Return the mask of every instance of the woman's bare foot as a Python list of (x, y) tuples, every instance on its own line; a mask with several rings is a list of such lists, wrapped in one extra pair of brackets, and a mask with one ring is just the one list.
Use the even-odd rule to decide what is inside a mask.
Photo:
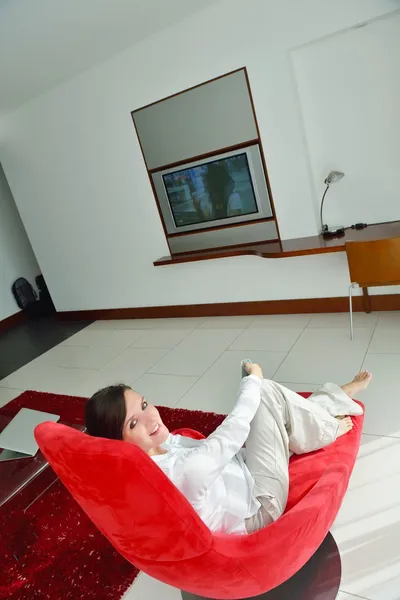
[(367, 388), (372, 378), (372, 374), (367, 371), (362, 371), (357, 374), (351, 382), (341, 386), (342, 390), (351, 398), (354, 398), (357, 393)]
[(349, 432), (353, 427), (353, 422), (351, 418), (352, 417), (345, 417), (340, 420), (339, 425), (337, 436), (338, 437), (340, 437)]

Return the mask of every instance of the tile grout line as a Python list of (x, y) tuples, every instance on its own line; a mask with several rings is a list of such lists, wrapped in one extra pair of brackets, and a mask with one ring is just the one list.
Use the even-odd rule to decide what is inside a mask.
[[(111, 360), (104, 364), (101, 368), (96, 370), (98, 372), (105, 368), (124, 353), (127, 349), (134, 349), (133, 343), (140, 340), (140, 336), (139, 332), (146, 332), (152, 329), (147, 330), (143, 330), (135, 329), (131, 330), (127, 329), (128, 330), (122, 329), (113, 329), (110, 331), (137, 331), (139, 336), (139, 337), (132, 342), (132, 344), (123, 349), (114, 356)], [(143, 373), (137, 378), (133, 379), (132, 383), (135, 383), (135, 381), (144, 375), (147, 374), (148, 370)], [(156, 364), (164, 358), (172, 349), (168, 349), (168, 352), (154, 364)], [(81, 383), (83, 384), (87, 382), (93, 374), (91, 374)], [(154, 349), (150, 348), (146, 348), (146, 350), (165, 350), (162, 348), (158, 348)], [(84, 329), (87, 330), (90, 326)], [(82, 346), (87, 348), (88, 346)], [(153, 364), (149, 369), (152, 368)], [(90, 348), (94, 346), (89, 346)]]
[(298, 337), (297, 337), (289, 351), (287, 351), (286, 355), (281, 362), (273, 374), (272, 377), (274, 379), (277, 373), (294, 348), (300, 338), (303, 334), (306, 329), (307, 329), (312, 317), (310, 317), (306, 324), (303, 328)]
[[(146, 374), (150, 374), (149, 371), (165, 358), (171, 352), (187, 339), (192, 333), (201, 329), (201, 325), (206, 322), (206, 318), (202, 318), (195, 328), (191, 330), (177, 343), (171, 348), (153, 348), (159, 350), (168, 350), (159, 360), (154, 363), (143, 373), (138, 378), (134, 379), (132, 384)], [(245, 326), (230, 344), (216, 359), (212, 365), (200, 376), (193, 376), (197, 377), (197, 381), (183, 394), (186, 395), (190, 390), (208, 371), (222, 355), (224, 352), (229, 351), (230, 347), (245, 330), (249, 329), (251, 324), (256, 320), (252, 318), (249, 323)], [(98, 369), (91, 369), (91, 370), (100, 372), (104, 368), (116, 359), (128, 349), (139, 349), (139, 347), (135, 347), (133, 344), (140, 340), (140, 335), (139, 338), (126, 348), (120, 352), (112, 359)], [(309, 316), (307, 322), (293, 344), (295, 344), (306, 328), (311, 320), (312, 316)], [(136, 331), (141, 331), (145, 332), (157, 330), (157, 328), (151, 328), (142, 330), (137, 329)], [(93, 375), (91, 374), (81, 383), (84, 383)], [(64, 367), (67, 368), (77, 369), (79, 367)], [(81, 331), (87, 330), (91, 327), (88, 326)], [(121, 331), (118, 329), (112, 329), (112, 331)], [(141, 349), (151, 350), (152, 348), (143, 348)], [(81, 347), (94, 347), (92, 346), (78, 346)], [(212, 332), (216, 330), (211, 328)], [(224, 332), (225, 328), (220, 330)], [(168, 332), (168, 329), (163, 330)], [(178, 403), (183, 397), (178, 400)], [(163, 328), (159, 328), (161, 331)], [(271, 350), (269, 351), (273, 352), (275, 351)], [(288, 353), (286, 354), (284, 361)]]
[[(185, 393), (178, 401), (174, 406), (175, 407), (190, 391), (208, 372), (221, 357), (225, 352), (229, 352), (229, 348), (238, 338), (245, 331), (249, 329), (251, 324), (256, 320), (252, 319), (241, 331), (231, 343), (229, 347), (224, 350), (221, 353), (209, 367), (198, 379)], [(291, 349), (287, 352), (285, 356), (272, 376), (273, 377), (287, 357), (289, 353), (292, 349), (300, 337), (304, 332), (311, 320), (311, 317), (309, 317), (307, 323), (306, 323), (296, 339)], [(265, 350), (265, 352), (279, 352), (276, 350)], [(231, 352), (237, 352), (237, 350), (231, 350)]]
[[(125, 352), (131, 346), (127, 346), (119, 351), (117, 353), (113, 358), (106, 362), (103, 366), (98, 369), (84, 369), (77, 367), (64, 367), (58, 366), (58, 368), (71, 369), (85, 370), (89, 371), (90, 370), (94, 372), (91, 373), (79, 383), (79, 386), (87, 382), (92, 376), (96, 372), (98, 373)], [(47, 351), (50, 352), (59, 346), (64, 347), (96, 348), (103, 346), (92, 346), (72, 344), (65, 344), (64, 342), (75, 336), (71, 336), (59, 344)], [(81, 332), (91, 330), (89, 325), (73, 335), (81, 334)], [(122, 330), (113, 329), (110, 331), (126, 331)], [(113, 346), (104, 346), (108, 348)], [(48, 365), (51, 366), (57, 366), (55, 365)], [(93, 322), (98, 322), (97, 320)]]
[(251, 319), (250, 321), (245, 328), (244, 327), (242, 334), (245, 330), (246, 332), (249, 328), (250, 329), (251, 324), (255, 321), (255, 319)]
[[(267, 350), (262, 350), (265, 352), (286, 352), (285, 356), (280, 363), (277, 368), (271, 376), (271, 379), (274, 378), (279, 369), (288, 356), (290, 352), (291, 352), (298, 340), (307, 328), (312, 319), (312, 315), (309, 315), (307, 321), (300, 332), (298, 336), (294, 342), (292, 346), (289, 351)], [(248, 325), (244, 329), (242, 333), (250, 328), (250, 326), (255, 320), (256, 319), (252, 319)], [(260, 329), (261, 328), (257, 328), (254, 330), (259, 331)], [(270, 315), (265, 315), (265, 316), (269, 316)], [(231, 346), (234, 343), (232, 342)], [(292, 328), (295, 329), (295, 327)]]
[(400, 356), (400, 350), (397, 352), (370, 352), (367, 354), (374, 356)]
[[(189, 392), (206, 374), (214, 365), (221, 357), (224, 353), (228, 351), (227, 347), (226, 349), (221, 352), (221, 353), (201, 376), (198, 377), (197, 381), (193, 383), (193, 384), (177, 402), (173, 407), (174, 409), (177, 405)], [(243, 333), (244, 329), (242, 329), (235, 339), (230, 343), (232, 343)], [(239, 383), (240, 385), (240, 380)]]
[[(189, 337), (193, 332), (198, 330), (200, 326), (204, 321), (201, 321), (194, 329), (189, 331), (186, 336), (166, 352), (163, 357), (162, 357), (150, 366), (140, 377), (141, 377), (146, 374), (152, 374), (148, 372), (153, 368), (166, 357)], [(153, 374), (164, 375), (160, 373), (158, 373), (153, 373)], [(169, 374), (172, 375), (177, 376), (174, 374)], [(133, 383), (136, 381), (135, 379)]]
[[(126, 350), (131, 349), (132, 345), (129, 345), (119, 350), (118, 349), (116, 355), (99, 368), (93, 368), (69, 367), (58, 365), (54, 365), (50, 363), (44, 366), (68, 370), (87, 371), (92, 371), (78, 384), (80, 386), (86, 383), (95, 373), (99, 373), (110, 364), (124, 353)], [(87, 348), (89, 349), (102, 347), (113, 348), (113, 346), (97, 346), (89, 345), (67, 344), (63, 343), (67, 340), (61, 342), (41, 355), (40, 355), (22, 367), (23, 368), (29, 365), (40, 358), (41, 358), (46, 354), (52, 352), (55, 348), (62, 347), (72, 347)], [(90, 330), (90, 326), (87, 326), (75, 334), (76, 335), (84, 331)], [(129, 330), (111, 329), (110, 331), (131, 331)], [(133, 345), (140, 337), (131, 342)], [(11, 390), (16, 388), (7, 388)], [(135, 330), (139, 333), (140, 330)], [(156, 350), (162, 350), (161, 348)]]
[(19, 388), (10, 387), (6, 386), (2, 386), (0, 382), (0, 389), (14, 390), (22, 393), (27, 390), (22, 390)]
[(370, 347), (379, 321), (379, 317), (378, 316), (374, 327), (365, 353), (363, 358), (361, 362), (360, 368), (360, 372), (365, 362), (366, 358), (368, 354), (368, 351)]
[[(277, 369), (273, 375), (274, 378), (276, 374), (279, 370), (283, 363), (288, 357), (295, 347), (299, 339), (306, 329), (311, 329), (309, 330), (318, 329), (320, 328), (308, 328), (308, 326), (312, 319), (312, 315), (308, 322), (305, 326), (300, 334), (294, 343), (292, 347), (287, 353), (287, 355), (280, 364)], [(375, 330), (377, 326), (378, 320), (377, 320), (372, 331), (371, 337), (365, 354), (364, 353), (364, 358), (362, 360), (361, 365), (362, 366), (363, 363), (368, 352)], [(325, 329), (333, 329), (335, 330), (339, 328), (337, 327), (328, 327)], [(368, 329), (365, 327), (361, 328), (358, 329)], [(361, 367), (360, 368), (361, 371)]]
[[(175, 349), (189, 337), (189, 335), (195, 331), (197, 331), (200, 325), (192, 331), (188, 335), (172, 348), (158, 361), (148, 368), (151, 369), (154, 367), (173, 350)], [(204, 330), (207, 331), (227, 331), (230, 329), (217, 329), (215, 330)], [(222, 353), (222, 354), (217, 357), (216, 360), (218, 360), (223, 353), (227, 351), (228, 351), (229, 347), (224, 349)], [(231, 343), (231, 344), (240, 336), (243, 331), (241, 330), (239, 334), (237, 336)], [(197, 376), (199, 378), (201, 378), (209, 369), (213, 365), (209, 365), (211, 366), (200, 376)], [(163, 373), (155, 373), (153, 374), (163, 375)], [(173, 374), (169, 374), (172, 375), (178, 376), (180, 375)], [(195, 376), (197, 375), (192, 375), (193, 377), (197, 377)], [(149, 369), (146, 373), (147, 375), (148, 373)], [(233, 328), (231, 329), (235, 329), (237, 328)]]
[[(110, 364), (124, 353), (127, 349), (136, 349), (133, 345), (136, 342), (140, 340), (141, 334), (150, 331), (155, 331), (152, 327), (149, 329), (137, 330), (138, 336), (130, 345), (116, 352), (118, 353), (98, 369), (79, 369), (79, 367), (57, 367), (60, 368), (92, 371), (79, 385), (85, 384), (95, 373), (99, 373)], [(145, 348), (140, 350), (168, 350), (164, 355), (137, 378), (136, 378), (131, 382), (133, 383), (148, 372), (151, 368), (159, 362), (170, 352), (185, 339), (203, 323), (203, 319), (193, 330), (189, 330), (186, 336), (172, 348), (167, 349), (165, 348)], [(91, 348), (97, 348), (98, 346), (64, 344), (61, 342), (48, 351), (49, 353), (55, 348), (59, 346)], [(122, 329), (111, 329), (111, 331), (133, 331), (129, 329), (126, 330)], [(80, 331), (90, 330), (90, 326), (85, 327)], [(105, 346), (109, 348), (113, 346)], [(168, 332), (168, 329), (164, 330)]]
[(350, 593), (345, 591), (344, 589), (340, 588), (339, 591), (348, 595), (352, 597), (353, 598), (363, 600), (371, 600), (363, 596), (358, 596), (360, 595)]
[[(101, 368), (97, 369), (92, 369), (93, 373), (91, 373), (86, 377), (79, 383), (79, 387), (84, 384), (87, 383), (90, 378), (96, 373), (100, 373), (102, 369), (106, 367), (124, 353), (128, 348), (129, 347), (125, 348), (119, 352), (114, 357), (104, 364)], [(94, 346), (89, 346), (89, 348), (94, 348)], [(65, 367), (66, 369), (69, 367)], [(88, 370), (90, 369), (86, 369), (84, 370)], [(83, 346), (86, 347), (88, 346)]]
[(389, 435), (381, 434), (377, 434), (367, 433), (363, 431), (362, 434), (364, 436), (368, 436), (372, 437), (383, 438), (394, 439), (400, 441), (400, 436)]

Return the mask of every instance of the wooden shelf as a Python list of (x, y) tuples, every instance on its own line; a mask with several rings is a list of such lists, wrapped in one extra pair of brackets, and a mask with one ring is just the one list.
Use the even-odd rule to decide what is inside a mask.
[(366, 229), (358, 230), (348, 228), (342, 236), (328, 239), (324, 239), (321, 235), (302, 238), (297, 238), (286, 240), (243, 245), (217, 249), (184, 253), (163, 257), (154, 262), (154, 266), (163, 266), (181, 263), (247, 255), (252, 255), (264, 258), (283, 258), (345, 251), (345, 241), (360, 241), (400, 237), (400, 221), (369, 225)]

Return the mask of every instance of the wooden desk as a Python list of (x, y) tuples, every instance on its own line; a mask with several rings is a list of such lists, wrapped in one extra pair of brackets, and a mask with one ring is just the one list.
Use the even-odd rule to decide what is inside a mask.
[[(247, 255), (252, 255), (264, 258), (281, 258), (338, 252), (345, 252), (347, 242), (362, 242), (395, 238), (400, 238), (400, 221), (369, 225), (364, 229), (358, 230), (347, 228), (344, 235), (339, 237), (324, 239), (321, 235), (287, 240), (243, 245), (204, 251), (191, 252), (163, 257), (152, 263), (156, 266), (162, 266), (188, 262)], [(364, 302), (364, 308), (365, 312), (372, 312), (368, 292), (368, 287), (362, 285)]]
[(281, 241), (277, 241), (254, 244), (249, 244), (210, 250), (184, 253), (160, 258), (153, 263), (156, 266), (162, 266), (188, 262), (247, 255), (252, 255), (264, 258), (281, 258), (338, 252), (344, 252), (346, 241), (366, 241), (400, 237), (400, 221), (370, 225), (366, 228), (361, 230), (346, 229), (345, 235), (325, 240), (321, 235), (302, 238), (297, 238)]

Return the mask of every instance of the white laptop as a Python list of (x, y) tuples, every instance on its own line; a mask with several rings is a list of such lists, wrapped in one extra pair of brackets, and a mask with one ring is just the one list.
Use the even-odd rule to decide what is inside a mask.
[(0, 454), (0, 461), (10, 460), (22, 458), (33, 457), (38, 450), (38, 445), (34, 437), (34, 430), (37, 425), (43, 422), (48, 421), (56, 422), (60, 419), (59, 415), (24, 408), (23, 407), (9, 423), (0, 434), (0, 446), (3, 450)]

